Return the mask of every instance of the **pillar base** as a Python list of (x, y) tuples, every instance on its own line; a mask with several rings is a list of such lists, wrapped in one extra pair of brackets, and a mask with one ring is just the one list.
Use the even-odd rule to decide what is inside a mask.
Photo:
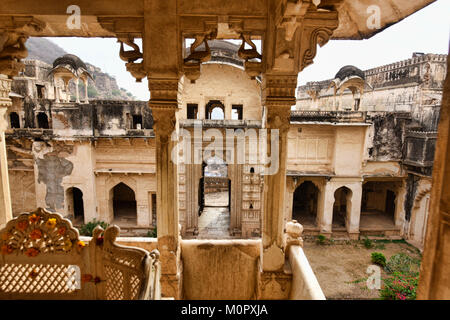
[(348, 237), (349, 235), (350, 240), (359, 240), (359, 238), (360, 232), (358, 231), (356, 232), (348, 232)]
[(174, 298), (175, 300), (179, 300), (183, 299), (182, 278), (182, 266), (180, 263), (180, 271), (175, 274), (161, 274), (160, 282), (161, 288), (161, 294), (163, 298)]
[(258, 273), (257, 294), (256, 299), (261, 300), (285, 300), (289, 299), (292, 283), (292, 274), (290, 266), (288, 261), (286, 261), (283, 270), (279, 271), (262, 271)]

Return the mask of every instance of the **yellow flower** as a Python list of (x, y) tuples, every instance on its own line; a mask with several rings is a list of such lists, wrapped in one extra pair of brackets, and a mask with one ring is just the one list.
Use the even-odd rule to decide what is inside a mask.
[(77, 243), (78, 248), (81, 249), (85, 247), (86, 245), (83, 241), (79, 240)]
[(51, 218), (47, 220), (46, 225), (48, 228), (53, 229), (56, 225), (56, 220), (55, 218)]
[(63, 248), (65, 251), (69, 251), (72, 247), (72, 241), (70, 239), (66, 239), (68, 240), (65, 240)]

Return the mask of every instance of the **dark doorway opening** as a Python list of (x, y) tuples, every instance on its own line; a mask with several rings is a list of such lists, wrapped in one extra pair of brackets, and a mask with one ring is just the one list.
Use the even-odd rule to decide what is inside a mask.
[(317, 214), (317, 209), (319, 190), (311, 181), (305, 181), (299, 185), (296, 189), (294, 193), (293, 200), (293, 207), (292, 218), (298, 221), (302, 225), (311, 227), (316, 226)]
[(49, 129), (49, 125), (48, 118), (46, 114), (42, 112), (39, 112), (37, 116), (38, 128), (45, 129)]
[(20, 128), (20, 122), (19, 115), (15, 112), (11, 112), (10, 115), (10, 124), (11, 128)]
[(345, 229), (346, 225), (346, 221), (351, 211), (351, 202), (352, 192), (349, 188), (345, 187), (341, 187), (335, 191), (334, 196), (335, 200), (333, 208), (333, 214), (332, 229)]
[(75, 187), (68, 189), (67, 194), (68, 207), (69, 213), (73, 218), (74, 224), (79, 225), (83, 224), (84, 222), (84, 211), (83, 194), (81, 190)]
[(134, 225), (137, 223), (137, 207), (136, 203), (135, 194), (133, 190), (124, 183), (119, 183), (114, 187), (112, 191), (113, 195), (113, 208), (114, 220), (119, 223), (123, 225), (129, 224)]

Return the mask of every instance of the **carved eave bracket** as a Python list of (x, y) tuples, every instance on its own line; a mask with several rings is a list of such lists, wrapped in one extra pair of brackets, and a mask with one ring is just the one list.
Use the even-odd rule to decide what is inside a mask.
[[(244, 60), (244, 64), (245, 70), (252, 80), (261, 74), (262, 70), (262, 56), (258, 52), (255, 44), (253, 43), (249, 34), (241, 34), (242, 43), (238, 51), (238, 56)], [(245, 49), (245, 44), (250, 45), (251, 49)], [(260, 61), (255, 60), (259, 59)]]
[(333, 32), (338, 26), (338, 15), (337, 11), (323, 10), (319, 9), (309, 1), (299, 1), (295, 3), (288, 2), (285, 7), (279, 8), (276, 15), (275, 36), (275, 42), (273, 60), (268, 62), (268, 70), (280, 73), (298, 73), (313, 62), (317, 49), (317, 45), (322, 46), (326, 44), (332, 36)]
[[(193, 83), (200, 77), (200, 72), (201, 64), (210, 60), (211, 58), (211, 51), (208, 44), (207, 40), (212, 40), (216, 37), (217, 33), (216, 29), (212, 28), (195, 36), (195, 40), (190, 47), (189, 54), (186, 58), (183, 59), (183, 71), (186, 77)], [(195, 50), (202, 44), (204, 44), (204, 50)]]
[[(142, 54), (138, 45), (134, 43), (134, 40), (131, 35), (128, 35), (123, 37), (118, 38), (118, 42), (120, 43), (120, 49), (119, 56), (122, 60), (126, 62), (126, 68), (136, 80), (136, 82), (142, 82), (142, 79), (148, 75), (145, 71), (144, 64), (144, 60), (138, 63), (134, 62), (139, 59), (143, 59), (143, 52)], [(126, 51), (124, 48), (124, 43), (134, 49)]]
[(45, 27), (45, 23), (32, 17), (0, 17), (0, 73), (6, 75), (10, 78), (17, 75), (21, 71), (24, 69), (24, 64), (20, 61), (28, 56), (28, 51), (25, 45), (25, 43), (28, 38), (29, 33), (34, 32), (41, 32)]

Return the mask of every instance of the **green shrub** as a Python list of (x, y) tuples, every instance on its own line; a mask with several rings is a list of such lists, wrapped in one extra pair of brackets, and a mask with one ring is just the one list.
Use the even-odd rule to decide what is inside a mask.
[(320, 234), (317, 237), (316, 243), (320, 245), (324, 245), (325, 244), (327, 239), (326, 238), (324, 235)]
[(363, 241), (363, 243), (365, 247), (366, 248), (368, 249), (373, 248), (374, 245), (373, 244), (372, 240), (371, 240), (366, 237)]
[(421, 262), (417, 260), (404, 253), (399, 253), (394, 255), (389, 259), (389, 260), (386, 265), (386, 272), (391, 273), (399, 272), (400, 273), (407, 273), (414, 272), (419, 269), (420, 263)]
[(149, 237), (156, 238), (157, 236), (157, 231), (156, 227), (153, 229), (148, 231), (146, 236)]
[(386, 258), (383, 253), (377, 252), (373, 252), (371, 255), (371, 259), (372, 263), (376, 264), (382, 267), (385, 267), (386, 263)]
[(98, 96), (98, 93), (96, 89), (94, 89), (96, 88), (92, 86), (88, 86), (88, 97), (90, 98), (94, 98)]
[(418, 283), (418, 273), (410, 273), (406, 274), (399, 272), (395, 272), (387, 278), (383, 279), (384, 286), (380, 291), (380, 298), (387, 300), (416, 300), (416, 291)]
[(84, 236), (92, 236), (92, 233), (96, 226), (100, 225), (103, 229), (105, 229), (109, 226), (108, 225), (106, 222), (102, 221), (98, 221), (94, 218), (92, 221), (86, 224), (83, 224), (80, 228), (80, 234)]

